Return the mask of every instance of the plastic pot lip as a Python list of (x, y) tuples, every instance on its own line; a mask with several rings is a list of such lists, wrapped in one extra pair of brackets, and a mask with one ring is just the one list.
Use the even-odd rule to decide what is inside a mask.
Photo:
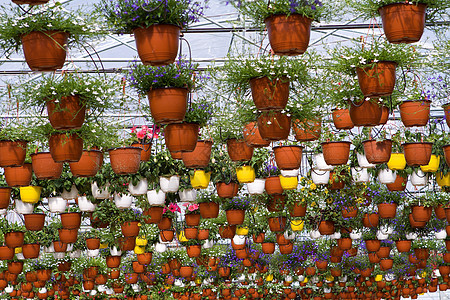
[(159, 88), (154, 88), (147, 91), (147, 93), (149, 93), (153, 91), (160, 90), (168, 89), (183, 90), (187, 90), (185, 91), (190, 92), (190, 90), (188, 88), (184, 87), (161, 87)]
[(50, 154), (48, 155), (52, 154), (50, 152), (42, 151), (40, 152), (38, 152), (30, 154), (31, 157), (35, 156), (39, 154)]
[[(433, 101), (426, 99), (418, 99), (414, 100), (405, 100), (399, 105), (400, 107), (403, 103), (419, 102), (423, 102), (430, 103)], [(444, 106), (445, 105), (449, 105), (450, 103), (446, 104), (442, 105)]]
[(372, 142), (380, 143), (387, 142), (392, 142), (392, 140), (390, 139), (386, 139), (382, 141), (373, 140), (373, 139), (371, 140), (365, 140), (361, 143)]
[(337, 107), (332, 109), (333, 112), (338, 111), (343, 111), (347, 110), (348, 112), (349, 108), (339, 108)]
[(351, 144), (351, 142), (349, 141), (331, 141), (327, 142), (322, 142), (321, 145), (335, 143), (342, 143)]
[(406, 142), (401, 144), (402, 146), (405, 145), (420, 144), (429, 144), (427, 145), (431, 144), (432, 146), (433, 142)]
[(315, 20), (314, 19), (304, 16), (300, 14), (293, 13), (288, 16), (286, 15), (288, 14), (273, 14), (268, 17), (264, 19), (264, 23), (265, 23), (270, 19), (274, 17), (281, 16), (286, 16), (287, 18), (291, 16), (297, 16), (302, 17), (302, 18), (311, 20), (311, 22)]
[(142, 151), (142, 148), (138, 147), (128, 146), (123, 146), (125, 147), (119, 147), (111, 148), (107, 149), (108, 152), (115, 151), (113, 150), (129, 149), (138, 149)]
[[(394, 2), (396, 3), (392, 3), (385, 5), (381, 6), (378, 10), (379, 13), (381, 9), (385, 7), (401, 4), (404, 6), (408, 6), (411, 5), (411, 4), (403, 2)], [(421, 3), (417, 3), (412, 5), (419, 6), (423, 6), (427, 7), (427, 4)]]
[(281, 146), (275, 146), (271, 148), (273, 149), (276, 150), (274, 149), (288, 148), (292, 147), (299, 148), (303, 149), (304, 147), (300, 145), (285, 145)]
[(364, 65), (360, 67), (356, 67), (356, 69), (362, 69), (370, 67), (373, 64), (374, 64), (378, 65), (382, 63), (386, 63), (395, 64), (393, 65), (398, 66), (398, 63), (396, 61), (384, 60), (383, 61), (379, 61), (375, 63), (370, 63)]
[(45, 215), (45, 213), (31, 213), (27, 214), (24, 214), (24, 216), (29, 215)]
[(90, 152), (103, 153), (103, 151), (102, 150), (94, 149), (86, 150), (88, 149), (83, 149), (83, 153), (86, 152)]
[(11, 191), (12, 187), (0, 187), (0, 191), (2, 189), (10, 189)]
[(20, 142), (27, 143), (30, 141), (23, 139), (12, 140), (10, 139), (0, 139), (0, 143), (3, 142)]

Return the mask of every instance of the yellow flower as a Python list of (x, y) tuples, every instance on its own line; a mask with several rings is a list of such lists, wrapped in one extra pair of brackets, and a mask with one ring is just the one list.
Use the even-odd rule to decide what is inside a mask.
[(137, 225), (138, 225), (139, 228), (141, 225), (140, 221)]
[(311, 189), (314, 190), (317, 188), (316, 184), (312, 183), (310, 186)]
[(358, 198), (357, 199), (357, 203), (362, 203), (363, 201), (364, 200), (360, 197)]
[(316, 202), (312, 202), (311, 205), (311, 207), (315, 207), (316, 206)]

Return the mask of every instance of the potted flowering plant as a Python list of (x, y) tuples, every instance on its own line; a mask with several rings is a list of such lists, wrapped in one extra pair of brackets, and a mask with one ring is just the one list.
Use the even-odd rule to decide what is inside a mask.
[(185, 207), (185, 221), (187, 226), (198, 226), (200, 222), (200, 215), (199, 204), (195, 203), (186, 203), (182, 205)]
[(155, 123), (152, 127), (147, 127), (149, 126), (144, 125), (140, 127), (135, 126), (131, 128), (130, 132), (131, 138), (130, 136), (130, 141), (131, 147), (139, 147), (143, 149), (141, 152), (141, 161), (148, 161), (151, 156), (151, 148), (153, 141), (159, 139), (160, 129)]
[(15, 121), (5, 122), (0, 128), (0, 150), (2, 154), (0, 161), (0, 166), (4, 167), (23, 166), (26, 159), (27, 147), (28, 142), (31, 138), (29, 128), (30, 128), (29, 124), (20, 123)]
[(68, 45), (74, 44), (81, 46), (88, 41), (104, 33), (98, 26), (99, 22), (95, 14), (83, 11), (80, 9), (70, 12), (64, 9), (60, 1), (54, 4), (36, 8), (32, 7), (24, 16), (23, 10), (18, 7), (4, 7), (0, 20), (3, 30), (0, 36), (0, 44), (2, 48), (6, 50), (8, 57), (11, 53), (19, 51), (21, 44), (26, 61), (31, 70), (50, 71), (62, 68), (65, 62)]
[(107, 24), (118, 33), (123, 34), (133, 33), (135, 37), (138, 53), (142, 63), (156, 66), (165, 65), (173, 63), (178, 52), (178, 47), (180, 32), (181, 29), (187, 27), (189, 24), (197, 22), (203, 13), (202, 1), (178, 0), (161, 1), (155, 0), (134, 0), (130, 1), (118, 0), (102, 0), (97, 6), (98, 10), (106, 17)]
[(250, 199), (247, 197), (236, 197), (232, 199), (226, 199), (228, 200), (224, 202), (222, 206), (226, 213), (228, 224), (233, 225), (239, 225), (243, 224), (245, 217), (245, 211), (250, 208)]

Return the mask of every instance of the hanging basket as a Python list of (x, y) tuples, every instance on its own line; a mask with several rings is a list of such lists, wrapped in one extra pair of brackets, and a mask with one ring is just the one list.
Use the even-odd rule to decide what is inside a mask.
[(80, 129), (84, 122), (85, 118), (86, 106), (82, 104), (78, 95), (72, 96), (62, 97), (57, 100), (50, 100), (46, 102), (46, 106), (49, 119), (50, 123), (54, 129), (61, 130)]
[(369, 163), (375, 164), (379, 164), (386, 163), (390, 160), (392, 147), (392, 140), (376, 141), (378, 140), (368, 140), (363, 142), (364, 152)]
[(395, 86), (396, 76), (395, 72), (396, 70), (397, 63), (388, 61), (383, 61), (366, 67), (360, 68), (356, 68), (357, 75), (360, 88), (365, 97), (375, 98), (385, 96), (391, 95), (393, 91)]
[(99, 150), (84, 150), (80, 159), (78, 162), (69, 163), (70, 169), (73, 176), (78, 177), (91, 177), (95, 176), (102, 166), (103, 162), (103, 152)]
[(416, 101), (404, 101), (399, 107), (401, 119), (405, 127), (424, 126), (428, 123), (430, 115), (430, 111), (431, 101), (429, 100), (418, 100)]
[(259, 111), (274, 110), (281, 110), (285, 109), (289, 98), (289, 79), (286, 77), (279, 78), (271, 80), (268, 77), (252, 78), (249, 83), (251, 88), (252, 96), (253, 101), (256, 107)]
[(350, 107), (349, 111), (350, 117), (352, 121), (355, 126), (375, 126), (379, 125), (382, 115), (382, 108), (381, 104), (376, 101), (370, 100), (363, 100), (358, 103), (354, 103), (350, 100)]
[(199, 125), (194, 123), (182, 123), (178, 124), (168, 124), (164, 130), (164, 134), (166, 146), (170, 152), (189, 152), (194, 151), (197, 144), (199, 129)]
[(42, 180), (58, 179), (61, 176), (63, 168), (63, 163), (59, 163), (54, 161), (52, 157), (50, 152), (40, 152), (31, 154), (32, 166), (33, 171), (37, 178), (37, 179)]
[(351, 129), (355, 126), (354, 125), (351, 119), (349, 109), (334, 109), (332, 115), (333, 122), (337, 130), (338, 129)]
[(270, 141), (263, 139), (258, 128), (257, 122), (250, 122), (244, 126), (243, 133), (244, 139), (247, 144), (252, 147), (257, 148), (266, 147), (270, 145)]
[(0, 143), (0, 167), (5, 167), (22, 166), (24, 163), (26, 155), (27, 144), (28, 142), (19, 140), (15, 141), (6, 140), (2, 140)]
[(24, 163), (22, 166), (18, 167), (5, 167), (4, 170), (4, 174), (7, 185), (10, 187), (26, 186), (30, 185), (31, 180), (32, 176), (32, 164), (30, 163)]
[(165, 24), (157, 24), (144, 28), (137, 28), (133, 30), (133, 32), (139, 57), (144, 65), (161, 66), (170, 64), (174, 62), (178, 52), (180, 32), (180, 28), (178, 26)]
[(211, 141), (197, 141), (195, 148), (192, 152), (182, 152), (181, 157), (185, 166), (188, 168), (206, 168), (209, 164), (213, 142)]
[(227, 151), (231, 160), (236, 162), (239, 161), (250, 161), (253, 155), (253, 147), (249, 146), (243, 139), (228, 139), (227, 142)]
[(227, 183), (223, 182), (218, 182), (216, 185), (217, 193), (220, 198), (232, 198), (236, 196), (239, 190), (239, 184), (234, 182)]
[(76, 133), (72, 134), (58, 133), (50, 136), (49, 141), (49, 146), (50, 152), (52, 157), (55, 162), (75, 162), (79, 161), (82, 155), (83, 149), (83, 139)]
[(349, 157), (350, 151), (351, 142), (345, 141), (338, 141), (336, 142), (325, 142), (320, 145), (322, 145), (323, 153), (325, 161), (328, 165), (342, 165), (347, 163)]
[(149, 161), (149, 160), (151, 156), (151, 146), (153, 145), (149, 144), (133, 143), (132, 142), (131, 147), (137, 147), (142, 149), (141, 154), (141, 161)]
[(187, 108), (187, 104), (188, 90), (184, 88), (160, 88), (156, 89), (150, 90), (147, 94), (149, 101), (151, 114), (154, 119), (155, 123), (163, 124), (178, 123), (183, 121), (186, 113)]
[(111, 166), (114, 172), (119, 175), (134, 174), (138, 172), (140, 164), (141, 158), (141, 154), (142, 148), (134, 147), (123, 147), (121, 148), (109, 149), (110, 160), (111, 162)]
[(291, 126), (291, 117), (278, 111), (273, 111), (269, 112), (263, 113), (258, 117), (257, 123), (258, 121), (258, 127), (262, 138), (266, 140), (272, 141), (276, 141), (283, 140), (287, 139), (289, 135)]
[(292, 125), (296, 140), (300, 142), (313, 141), (317, 140), (320, 136), (321, 132), (321, 120), (306, 120), (301, 121), (297, 119), (297, 120), (293, 121)]
[(426, 165), (430, 162), (432, 150), (433, 143), (429, 142), (417, 142), (413, 143), (406, 143), (402, 144), (405, 156), (406, 162), (409, 166), (417, 166)]
[(272, 148), (273, 149), (277, 166), (280, 170), (288, 170), (299, 169), (301, 164), (303, 146), (277, 146)]

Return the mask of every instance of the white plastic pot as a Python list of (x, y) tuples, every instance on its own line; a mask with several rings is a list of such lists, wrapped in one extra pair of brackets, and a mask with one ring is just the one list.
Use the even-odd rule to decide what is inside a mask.
[(327, 164), (325, 161), (323, 153), (318, 153), (320, 154), (315, 154), (313, 157), (313, 169), (316, 169), (322, 171), (331, 171), (333, 168), (333, 166)]
[(385, 233), (384, 233), (380, 230), (377, 231), (377, 235), (376, 235), (378, 240), (385, 240), (389, 238), (389, 234)]
[(146, 178), (142, 178), (137, 184), (138, 185), (134, 186), (131, 181), (129, 184), (128, 189), (131, 195), (137, 196), (140, 195), (145, 195), (148, 189), (148, 182)]
[(16, 254), (16, 258), (19, 260), (24, 260), (25, 258), (22, 252), (20, 253), (18, 253)]
[(264, 193), (265, 189), (265, 179), (255, 179), (253, 182), (249, 183), (247, 183), (247, 189), (250, 195), (259, 195)]
[(370, 179), (369, 174), (367, 168), (351, 168), (351, 172), (353, 179), (354, 182), (358, 183), (369, 182)]
[(282, 176), (285, 177), (297, 177), (299, 174), (299, 169), (295, 169), (293, 170), (280, 170)]
[(0, 215), (6, 216), (7, 213), (7, 209), (0, 209)]
[(66, 209), (68, 200), (66, 200), (62, 197), (49, 197), (48, 199), (48, 203), (49, 209), (51, 213), (63, 213), (65, 210)]
[(112, 288), (108, 288), (108, 286), (105, 291), (107, 295), (111, 295), (114, 294), (114, 290)]
[(148, 191), (147, 192), (147, 198), (150, 205), (159, 206), (164, 205), (165, 201), (165, 194), (161, 189), (160, 191), (154, 190), (150, 190)]
[(283, 235), (284, 235), (284, 238), (288, 240), (292, 240), (295, 239), (296, 234), (293, 232), (289, 233), (288, 231), (285, 231)]
[(193, 189), (185, 189), (187, 190), (179, 191), (180, 202), (193, 202), (196, 200), (197, 194), (197, 190)]
[(317, 230), (313, 230), (310, 232), (310, 236), (312, 239), (316, 239), (320, 238), (321, 235), (319, 231)]
[(106, 286), (104, 285), (98, 285), (97, 288), (98, 292), (100, 292), (101, 293), (106, 291)]
[(95, 182), (91, 184), (91, 190), (92, 194), (95, 199), (109, 199), (110, 195), (110, 194), (108, 190), (109, 184), (103, 187), (98, 188), (97, 182)]
[(69, 253), (69, 257), (72, 259), (76, 259), (81, 257), (81, 250), (77, 250), (73, 251)]
[(96, 249), (92, 250), (91, 249), (87, 249), (87, 256), (90, 257), (97, 257), (99, 254), (100, 249)]
[(239, 235), (235, 235), (233, 238), (233, 240), (234, 244), (239, 245), (244, 245), (246, 242), (246, 236)]
[(357, 231), (352, 231), (349, 235), (352, 240), (354, 240), (361, 239), (362, 235), (362, 233)]
[(14, 287), (10, 285), (9, 284), (6, 288), (5, 286), (4, 292), (5, 290), (5, 293), (12, 293), (14, 289)]
[(61, 192), (61, 197), (65, 200), (72, 200), (77, 198), (78, 192), (78, 191), (75, 185), (72, 185), (72, 187), (70, 191), (63, 190), (62, 194)]
[(15, 209), (17, 213), (22, 214), (29, 214), (33, 213), (34, 207), (35, 206), (31, 203), (25, 203), (23, 202), (19, 199), (15, 199)]
[(62, 259), (64, 258), (66, 253), (64, 252), (54, 252), (53, 255), (54, 258), (57, 259)]
[(441, 240), (445, 239), (447, 236), (446, 230), (445, 229), (435, 232), (435, 235), (436, 239)]
[(395, 171), (393, 171), (389, 169), (384, 169), (379, 171), (378, 178), (379, 182), (383, 184), (390, 184), (395, 182), (397, 176)]
[(80, 196), (82, 197), (78, 197), (78, 205), (80, 209), (80, 211), (85, 212), (94, 212), (96, 208), (96, 204), (94, 204), (90, 201), (88, 200), (86, 196)]
[(412, 173), (410, 177), (411, 184), (415, 186), (426, 186), (428, 183), (428, 174), (424, 173), (422, 170), (418, 169)]
[(118, 247), (112, 246), (114, 247), (110, 248), (110, 252), (111, 256), (120, 256), (122, 255), (122, 251), (118, 249), (116, 248)]
[(330, 236), (331, 239), (337, 240), (341, 238), (341, 234), (340, 232), (336, 232), (331, 235)]
[(47, 290), (44, 286), (43, 288), (41, 288), (37, 291), (42, 294), (43, 294), (47, 292)]
[(171, 192), (177, 192), (179, 188), (180, 181), (180, 177), (178, 175), (174, 175), (168, 178), (163, 176), (160, 177), (160, 187), (162, 191), (166, 193)]
[(364, 168), (374, 168), (375, 166), (375, 164), (373, 164), (369, 163), (365, 154), (363, 154), (357, 153), (357, 158), (359, 167)]
[(406, 233), (406, 239), (410, 240), (414, 240), (417, 239), (417, 235), (418, 237), (417, 233), (411, 232), (410, 233)]
[(384, 234), (392, 234), (394, 232), (394, 228), (391, 226), (385, 225), (379, 228), (379, 230)]
[(156, 243), (155, 247), (155, 251), (159, 253), (162, 253), (166, 251), (167, 250), (167, 246), (164, 244), (160, 243)]
[(122, 209), (130, 208), (132, 204), (133, 200), (133, 197), (130, 195), (120, 195), (116, 193), (115, 192), (114, 198), (114, 202), (117, 208)]
[(214, 242), (210, 240), (205, 240), (204, 245), (203, 243), (202, 248), (207, 249), (212, 248), (214, 246)]
[(330, 175), (330, 171), (324, 171), (315, 169), (311, 169), (311, 178), (313, 182), (317, 185), (324, 185), (329, 183)]

